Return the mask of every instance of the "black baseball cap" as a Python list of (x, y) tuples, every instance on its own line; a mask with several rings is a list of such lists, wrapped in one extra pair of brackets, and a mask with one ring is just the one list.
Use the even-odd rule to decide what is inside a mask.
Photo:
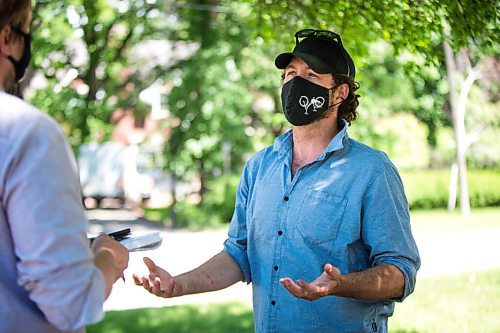
[(280, 69), (285, 69), (290, 62), (293, 56), (301, 58), (316, 72), (322, 74), (330, 73), (337, 74), (342, 74), (355, 78), (355, 67), (351, 57), (342, 45), (340, 35), (327, 30), (304, 29), (299, 31), (295, 35), (296, 41), (296, 45), (292, 52), (283, 53), (277, 56), (275, 60), (276, 67)]

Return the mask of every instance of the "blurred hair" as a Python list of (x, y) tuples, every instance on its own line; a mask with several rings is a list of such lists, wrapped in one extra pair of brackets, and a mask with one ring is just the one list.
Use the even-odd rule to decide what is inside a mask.
[(28, 12), (27, 9), (31, 7), (31, 0), (0, 0), (0, 30), (5, 26), (9, 25), (17, 28), (22, 26), (22, 24), (26, 21)]
[(338, 110), (337, 123), (339, 129), (343, 128), (343, 118), (347, 121), (349, 127), (352, 121), (356, 119), (358, 114), (356, 110), (359, 104), (360, 95), (355, 93), (359, 88), (359, 83), (355, 81), (352, 77), (346, 75), (338, 74), (333, 74), (333, 82), (334, 86), (338, 86), (342, 84), (347, 84), (349, 89), (348, 95), (345, 99), (339, 106)]

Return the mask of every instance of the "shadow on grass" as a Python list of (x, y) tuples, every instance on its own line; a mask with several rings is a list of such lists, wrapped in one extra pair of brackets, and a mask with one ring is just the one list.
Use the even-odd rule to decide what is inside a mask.
[(103, 321), (97, 324), (88, 326), (87, 333), (158, 333), (162, 332), (183, 333), (194, 333), (198, 332), (209, 333), (248, 333), (253, 332), (254, 327), (252, 309), (244, 305), (236, 303), (228, 303), (230, 304), (196, 305), (189, 305), (160, 308), (151, 308), (123, 311), (115, 311), (107, 312)]

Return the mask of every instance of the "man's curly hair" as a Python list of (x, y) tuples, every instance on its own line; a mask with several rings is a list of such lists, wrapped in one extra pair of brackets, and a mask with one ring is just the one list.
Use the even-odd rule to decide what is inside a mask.
[(333, 74), (333, 83), (335, 87), (342, 84), (347, 84), (349, 89), (348, 95), (344, 101), (340, 104), (338, 109), (337, 124), (340, 130), (343, 126), (343, 120), (345, 119), (350, 127), (352, 121), (356, 119), (358, 114), (356, 110), (359, 104), (360, 95), (355, 93), (359, 88), (359, 83), (355, 81), (352, 77), (346, 75), (340, 74)]

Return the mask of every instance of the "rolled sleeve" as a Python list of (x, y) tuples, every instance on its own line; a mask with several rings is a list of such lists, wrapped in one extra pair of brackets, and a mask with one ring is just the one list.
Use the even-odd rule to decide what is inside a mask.
[(398, 268), (404, 276), (404, 291), (402, 297), (394, 300), (402, 301), (414, 291), (417, 272), (420, 266), (420, 258), (417, 246), (411, 231), (409, 209), (401, 180), (397, 171), (393, 165), (388, 163), (374, 178), (365, 197), (365, 203), (363, 229), (363, 239), (369, 250), (372, 266), (377, 266), (383, 264), (391, 264)]
[(398, 268), (402, 273), (404, 277), (404, 288), (402, 296), (399, 298), (394, 299), (394, 301), (402, 302), (403, 300), (413, 292), (416, 284), (416, 279), (417, 269), (418, 265), (407, 258), (390, 258), (378, 261), (376, 265), (385, 264), (389, 264), (394, 266)]
[(238, 265), (243, 274), (243, 281), (247, 283), (251, 283), (251, 275), (250, 266), (246, 254), (238, 245), (233, 242), (228, 238), (224, 244), (224, 251), (229, 254), (232, 258)]
[(228, 238), (224, 244), (224, 251), (229, 254), (238, 265), (244, 276), (244, 281), (248, 283), (252, 281), (251, 271), (247, 251), (247, 205), (246, 205), (248, 197), (248, 184), (247, 168), (245, 168), (239, 184), (236, 199), (235, 210), (228, 231)]

